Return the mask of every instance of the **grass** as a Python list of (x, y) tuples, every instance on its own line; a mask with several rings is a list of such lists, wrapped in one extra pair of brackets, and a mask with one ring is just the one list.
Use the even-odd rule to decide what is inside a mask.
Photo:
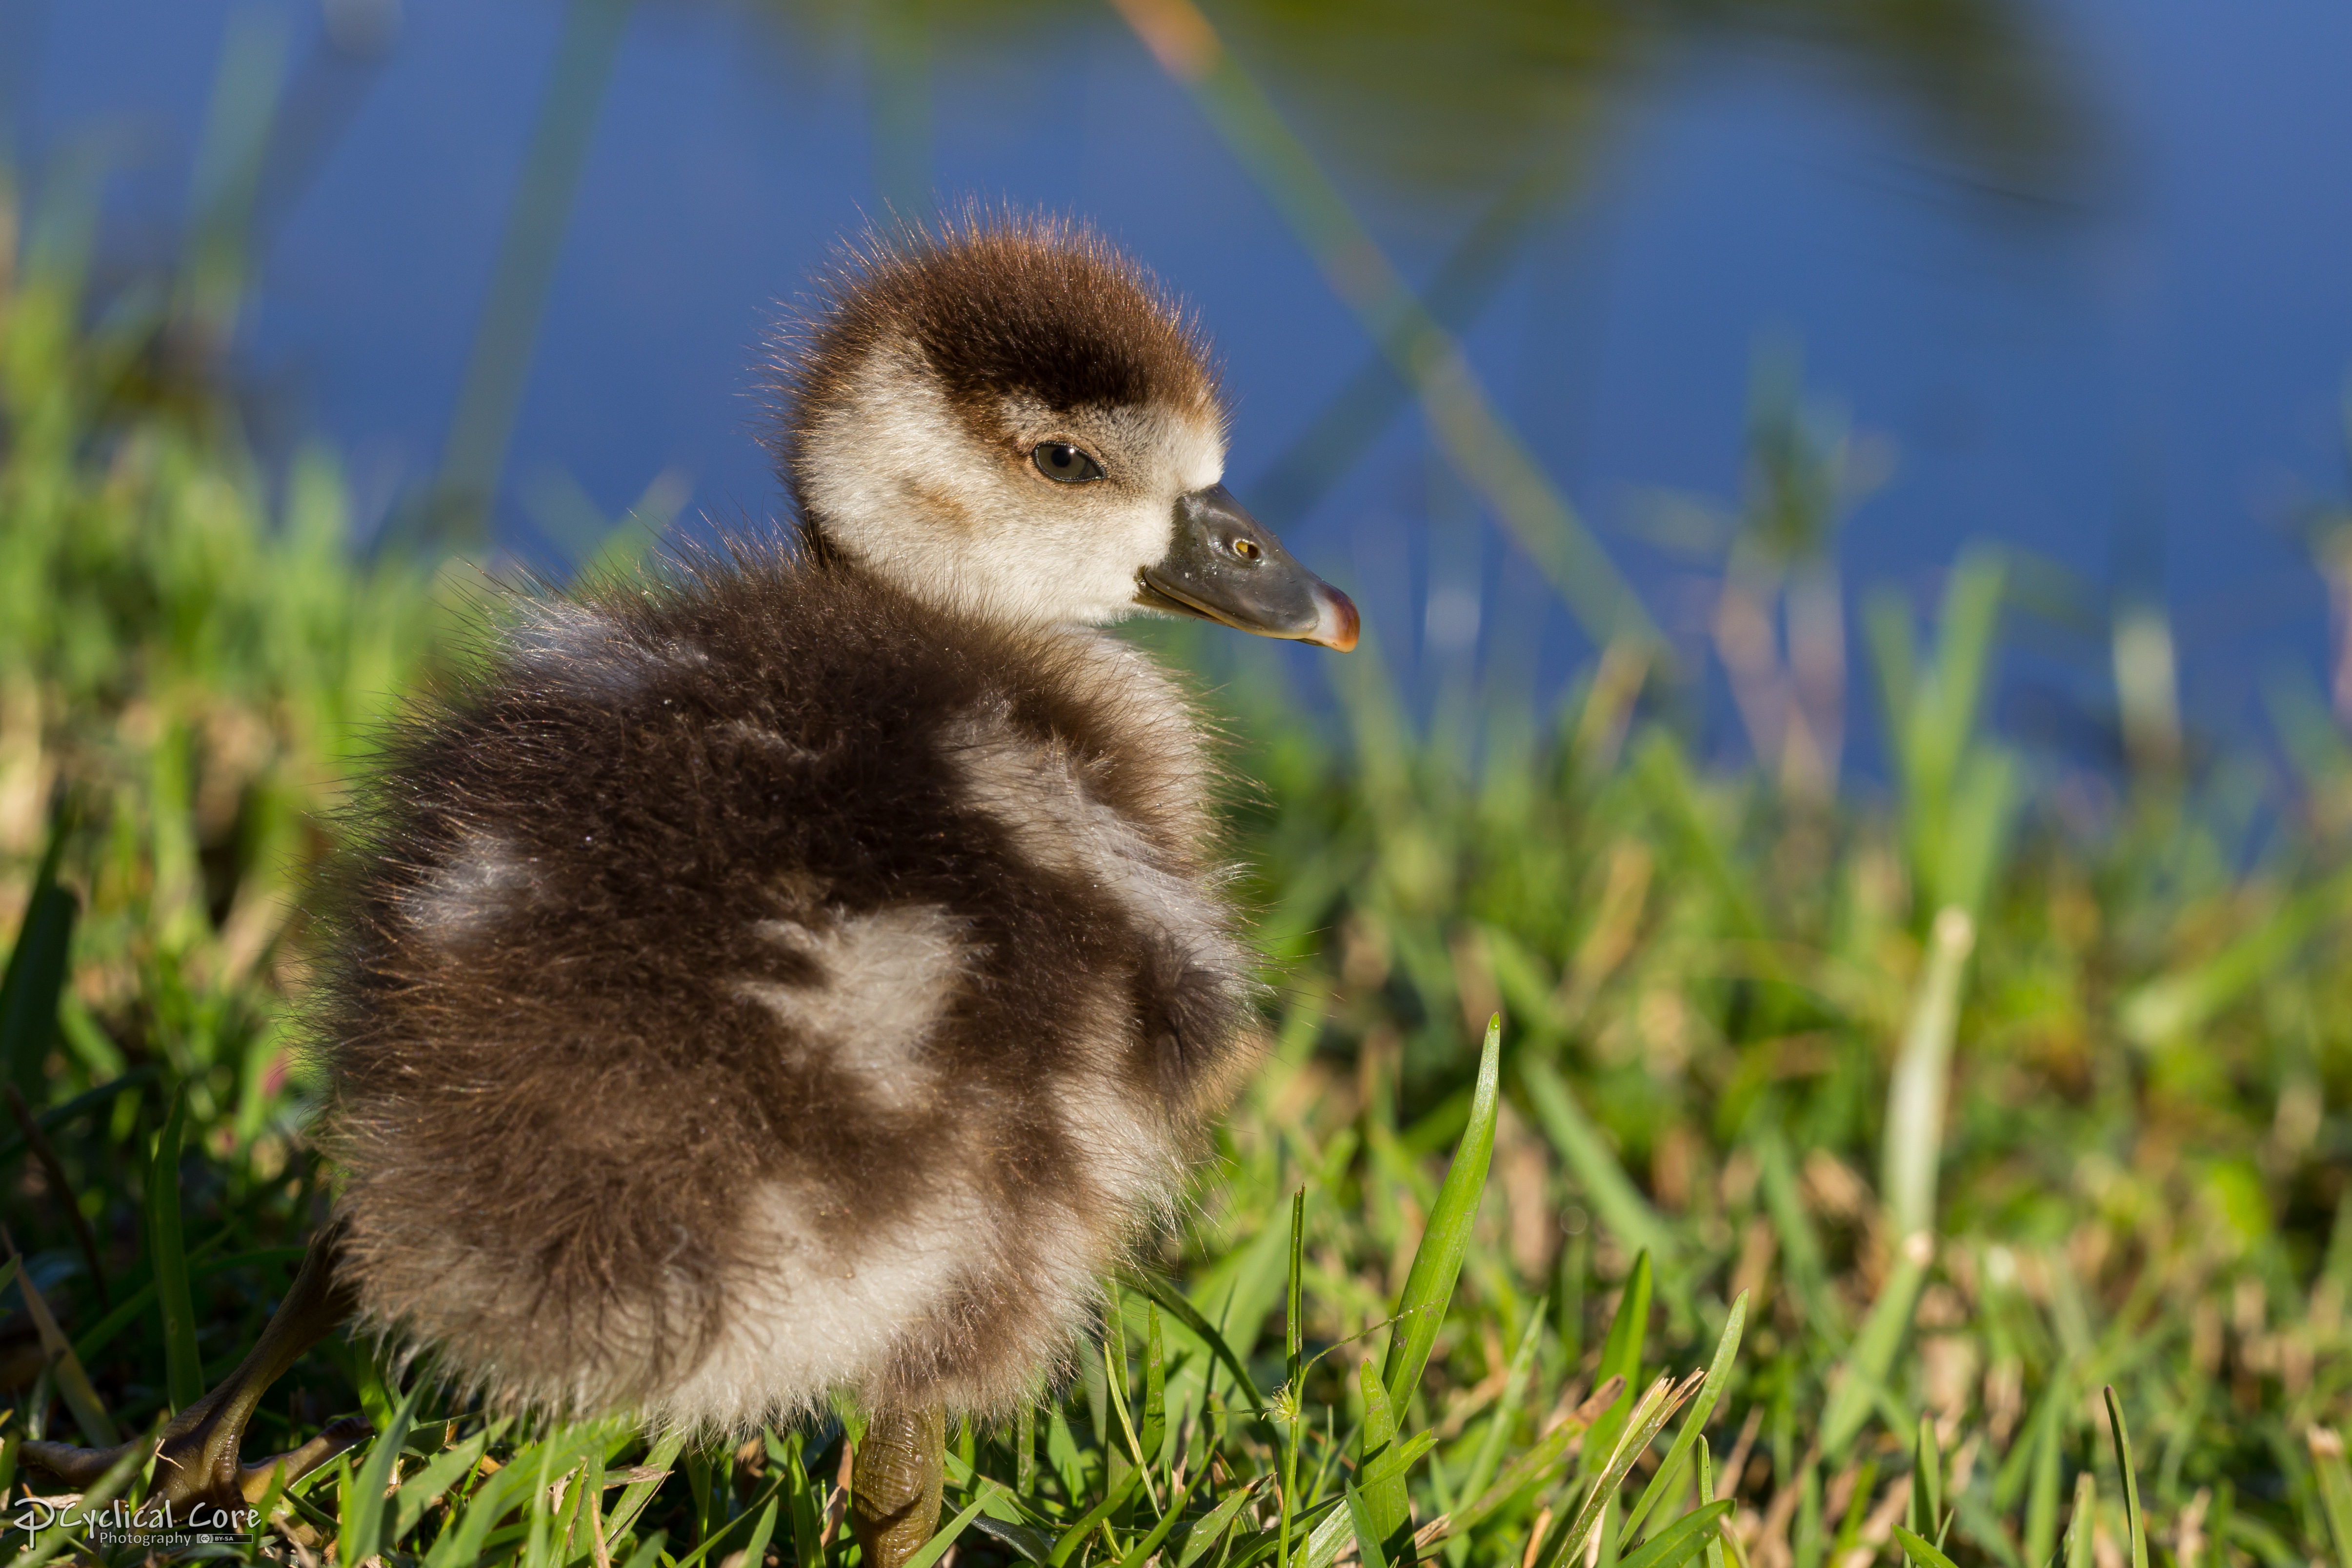
[[(1887, 596), (1865, 616), (1895, 776), (1884, 799), (1841, 800), (1802, 767), (1701, 768), (1643, 647), (1614, 647), (1555, 717), (1538, 723), (1507, 689), (1451, 690), (1432, 723), (1414, 721), (1372, 646), (1339, 671), (1335, 723), (1299, 723), (1259, 648), (1166, 638), (1225, 684), (1254, 795), (1234, 816), (1276, 984), (1271, 1059), (1223, 1131), (1189, 1226), (1129, 1278), (1068, 1389), (999, 1429), (951, 1433), (948, 1523), (929, 1558), (1127, 1568), (1391, 1568), (1408, 1560), (1540, 1568), (1862, 1568), (2352, 1564), (2347, 1294), (2352, 1291), (2352, 742), (2318, 700), (2282, 695), (2278, 724), (2294, 766), (2267, 820), (2244, 810), (2249, 763), (2154, 745), (2085, 824), (2086, 784), (2000, 742), (1982, 716), (2011, 564), (1982, 553), (1956, 563), (1929, 635)], [(174, 290), (84, 298), (89, 214), (0, 206), (0, 933), (14, 933), (0, 1018), (6, 1196), (0, 1477), (19, 1498), (18, 1441), (142, 1432), (230, 1367), (260, 1329), (325, 1201), (302, 1131), (320, 1087), (284, 1047), (302, 967), (299, 878), (323, 849), (370, 724), (445, 658), (463, 584), (405, 556), (353, 557), (346, 488), (322, 452), (268, 475), (246, 452)], [(604, 1564), (852, 1562), (836, 1490), (856, 1415), (709, 1452), (654, 1445), (619, 1422), (526, 1429), (398, 1385), (361, 1345), (331, 1342), (265, 1402), (248, 1451), (292, 1446), (340, 1414), (364, 1412), (382, 1436), (279, 1498), (244, 1557)], [(1840, 449), (1796, 408), (1759, 412), (1759, 492), (1734, 520), (1748, 595), (1782, 595), (1804, 572), (1758, 567), (1763, 520), (1796, 493), (1818, 549), (1837, 486), (1772, 484), (1788, 472), (1836, 476)], [(61, 1530), (30, 1541), (26, 1561), (82, 1550)], [(85, 1500), (136, 1493), (128, 1468)]]

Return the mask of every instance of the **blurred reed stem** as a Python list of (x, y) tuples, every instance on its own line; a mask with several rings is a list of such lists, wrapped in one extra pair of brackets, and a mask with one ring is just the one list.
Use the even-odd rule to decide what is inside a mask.
[(593, 129), (630, 11), (629, 0), (569, 0), (554, 65), (522, 169), (432, 493), (417, 526), (428, 542), (457, 548), (479, 547), (488, 542), (493, 503), (530, 370), (534, 345)]
[(1186, 89), (1315, 258), (1328, 279), (1416, 394), (1443, 452), (1545, 573), (1595, 644), (1628, 640), (1666, 650), (1665, 641), (1635, 593), (1489, 397), (1458, 340), (1433, 315), (1379, 247), (1338, 189), (1192, 0), (1111, 0), (1164, 69)]
[(874, 0), (866, 9), (866, 46), (875, 190), (884, 209), (898, 223), (924, 224), (932, 216), (931, 173), (930, 0)]

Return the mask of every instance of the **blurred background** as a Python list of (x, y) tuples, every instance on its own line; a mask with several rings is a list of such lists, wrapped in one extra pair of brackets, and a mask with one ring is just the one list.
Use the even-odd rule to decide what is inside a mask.
[[(2006, 727), (2059, 763), (2101, 771), (2122, 753), (2116, 660), (2152, 660), (2149, 722), (2200, 742), (2270, 745), (2265, 703), (2282, 680), (2326, 681), (2331, 646), (2313, 517), (2342, 488), (2344, 374), (2352, 358), (2352, 191), (2327, 174), (2352, 123), (2339, 79), (2352, 19), (2326, 6), (2285, 7), (2254, 25), (2195, 6), (1985, 0), (1596, 0), (1229, 5), (1213, 18), (1243, 89), (1164, 69), (1150, 37), (1184, 35), (1190, 5), (671, 3), (415, 0), (0, 0), (0, 146), (36, 209), (93, 204), (100, 277), (166, 268), (186, 246), (211, 244), (240, 289), (206, 326), (250, 440), (270, 464), (319, 438), (345, 455), (362, 541), (432, 514), (462, 548), (559, 570), (588, 554), (613, 517), (772, 519), (779, 503), (757, 436), (762, 335), (844, 238), (874, 221), (973, 199), (1079, 214), (1129, 247), (1196, 305), (1223, 349), (1238, 411), (1231, 479), (1297, 547), (1359, 588), (1387, 659), (1424, 710), (1467, 667), (1551, 700), (1635, 596), (1675, 651), (1711, 752), (1773, 742), (1724, 677), (1718, 598), (1761, 417), (1804, 426), (1838, 470), (1810, 533), (1765, 547), (1928, 602), (1963, 540), (2011, 545), (2018, 625), (2000, 685)], [(1382, 281), (1400, 282), (1465, 349), (1482, 421), (1518, 447), (1528, 470), (1470, 456), (1381, 352), (1402, 331)], [(1349, 289), (1342, 250), (1360, 237), (1394, 270)], [(1883, 773), (1875, 726), (1858, 714), (1845, 763)]]
[[(1391, 1315), (1474, 1107), (1475, 1040), (1504, 1014), (1492, 1182), (1414, 1419), (1444, 1433), (1413, 1503), (1430, 1520), (1572, 1406), (1580, 1378), (1700, 1363), (1746, 1293), (1748, 1337), (1723, 1405), (1745, 1568), (1866, 1568), (1944, 1444), (1960, 1563), (2042, 1568), (2069, 1522), (2068, 1567), (2241, 1568), (2352, 1558), (2352, 10), (2116, 0), (0, 0), (0, 1489), (24, 1435), (133, 1431), (242, 1356), (328, 1201), (306, 1131), (326, 1086), (300, 1048), (306, 886), (343, 827), (344, 787), (404, 696), (466, 667), (494, 575), (629, 568), (667, 536), (781, 524), (760, 430), (770, 332), (848, 236), (980, 202), (1085, 217), (1191, 300), (1220, 345), (1235, 408), (1233, 488), (1366, 611), (1366, 644), (1349, 658), (1159, 622), (1132, 633), (1211, 679), (1247, 787), (1230, 804), (1276, 1042), (1160, 1261), (1270, 1388), (1284, 1379), (1286, 1266), (1311, 1347), (1355, 1343)], [(291, 1447), (341, 1410), (389, 1420), (395, 1396), (366, 1350), (334, 1339), (263, 1408), (254, 1443)], [(1535, 1563), (1554, 1493), (1531, 1489), (1445, 1550), (1449, 1564)], [(679, 1542), (747, 1515), (722, 1458), (646, 1505)], [(2096, 1389), (2113, 1382), (2147, 1459), (2126, 1515)], [(1348, 1351), (1308, 1379), (1328, 1450), (1355, 1420)], [(1041, 1507), (1077, 1518), (1095, 1482), (1060, 1459)], [(1080, 1425), (1106, 1478), (1120, 1464), (1097, 1393)], [(1223, 1453), (1239, 1477), (1273, 1453), (1241, 1423)], [(341, 1531), (318, 1487), (297, 1544)], [(483, 1528), (520, 1504), (478, 1490)]]

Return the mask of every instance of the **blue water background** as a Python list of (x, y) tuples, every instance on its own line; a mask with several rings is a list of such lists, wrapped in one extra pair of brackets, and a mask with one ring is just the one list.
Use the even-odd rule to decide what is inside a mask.
[[(1646, 491), (1737, 494), (1749, 368), (1759, 331), (1801, 342), (1808, 377), (1896, 456), (1892, 480), (1853, 516), (1838, 548), (1849, 596), (1887, 582), (1927, 605), (1967, 541), (2006, 541), (2078, 573), (2100, 609), (2112, 595), (2158, 598), (2172, 615), (2191, 731), (2231, 745), (2268, 745), (2263, 695), (2282, 676), (2318, 686), (2330, 656), (2325, 591), (2292, 521), (2305, 501), (2343, 490), (2341, 392), (2352, 360), (2352, 12), (2308, 0), (2252, 11), (2158, 0), (2072, 0), (2043, 17), (2099, 144), (2071, 197), (2054, 205), (1987, 193), (1885, 95), (1793, 47), (1702, 49), (1656, 78), (1624, 81), (1591, 182), (1533, 235), (1466, 339), (1486, 383), (1667, 627), (1697, 654), (1711, 590), (1706, 569), (1643, 536)], [(615, 515), (666, 469), (690, 479), (694, 509), (724, 519), (773, 516), (778, 499), (757, 438), (759, 346), (776, 309), (877, 205), (866, 68), (856, 32), (779, 26), (725, 5), (640, 5), (630, 22), (565, 240), (497, 509), (500, 542), (543, 563), (567, 548), (534, 521), (525, 493), (562, 474)], [(274, 234), (239, 342), (256, 434), (274, 452), (320, 436), (345, 454), (370, 528), (434, 470), (560, 28), (556, 0), (410, 0), (381, 70), (352, 75), (351, 121)], [(932, 187), (1082, 213), (1194, 301), (1221, 345), (1238, 409), (1229, 478), (1244, 495), (1372, 349), (1277, 214), (1192, 106), (1108, 11), (933, 61)], [(122, 266), (172, 252), (230, 7), (217, 0), (0, 0), (15, 161), (37, 187), (79, 151), (110, 166), (105, 254)], [(1449, 661), (1539, 638), (1543, 689), (1558, 691), (1591, 649), (1439, 459), (1409, 409), (1289, 535), (1297, 552), (1356, 587), (1411, 689), (1430, 703)], [(2103, 761), (2113, 719), (2106, 643), (2099, 630), (2023, 624), (2007, 666), (2000, 721), (2055, 766)], [(1347, 191), (1409, 275), (1425, 276), (1478, 210), (1477, 199), (1399, 184), (1339, 157)], [(320, 24), (310, 6), (265, 2), (248, 15), (282, 25), (299, 59)], [(1859, 637), (1854, 637), (1855, 769), (1876, 770)], [(1741, 745), (1719, 689), (1706, 731), (1721, 755)]]

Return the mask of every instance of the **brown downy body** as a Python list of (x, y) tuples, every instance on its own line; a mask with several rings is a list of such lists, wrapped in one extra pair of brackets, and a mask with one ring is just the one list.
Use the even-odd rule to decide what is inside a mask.
[(1252, 966), (1216, 850), (1202, 724), (1185, 693), (1137, 649), (1094, 628), (1141, 607), (1349, 647), (1354, 610), (1292, 562), (1223, 491), (1223, 412), (1198, 343), (1145, 277), (1086, 233), (1045, 224), (971, 222), (861, 258), (793, 345), (782, 443), (803, 541), (682, 554), (660, 577), (521, 601), (475, 679), (413, 714), (394, 737), (359, 813), (365, 832), (342, 868), (314, 1031), (335, 1083), (323, 1142), (341, 1172), (342, 1272), (368, 1324), (503, 1405), (569, 1414), (627, 1407), (661, 1425), (736, 1430), (847, 1392), (869, 1405), (1003, 1410), (1059, 1363), (1094, 1317), (1098, 1276), (1171, 1205), (1204, 1129), (1247, 1069)]

